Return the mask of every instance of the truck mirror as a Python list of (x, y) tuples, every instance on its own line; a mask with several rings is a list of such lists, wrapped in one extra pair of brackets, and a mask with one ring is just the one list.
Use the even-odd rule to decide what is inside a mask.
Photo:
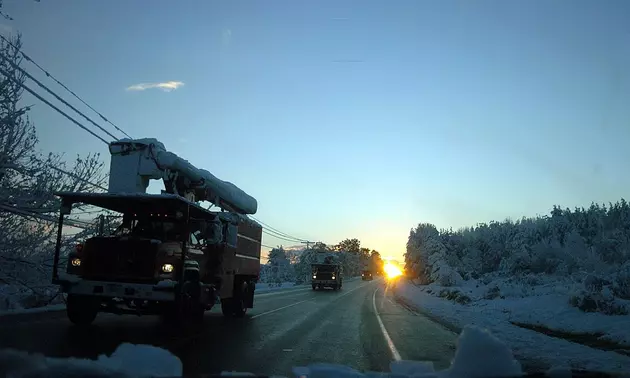
[(60, 209), (60, 213), (63, 215), (69, 215), (71, 212), (72, 207), (72, 203), (69, 203), (63, 200)]

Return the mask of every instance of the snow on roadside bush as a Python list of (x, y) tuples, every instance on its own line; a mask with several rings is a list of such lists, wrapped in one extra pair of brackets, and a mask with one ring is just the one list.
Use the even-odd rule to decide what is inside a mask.
[[(555, 206), (549, 216), (526, 218), (516, 221), (492, 222), (458, 230), (439, 230), (432, 224), (422, 223), (410, 232), (405, 256), (406, 270), (417, 283), (427, 284), (432, 283), (445, 287), (456, 287), (473, 282), (484, 291), (473, 295), (466, 293), (473, 299), (492, 299), (516, 296), (525, 297), (541, 292), (532, 288), (548, 285), (554, 286), (567, 297), (567, 303), (586, 312), (597, 312), (610, 315), (628, 314), (630, 295), (630, 205), (623, 199), (617, 203), (606, 206), (593, 204), (588, 208), (565, 209)], [(442, 296), (449, 298), (462, 297), (453, 293), (456, 289), (447, 292), (442, 291)], [(441, 290), (434, 290), (434, 295), (439, 295)]]

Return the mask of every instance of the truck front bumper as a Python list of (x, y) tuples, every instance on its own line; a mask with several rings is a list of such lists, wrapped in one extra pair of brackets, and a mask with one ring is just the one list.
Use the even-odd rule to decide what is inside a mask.
[(73, 275), (66, 274), (60, 277), (55, 283), (61, 286), (62, 292), (70, 294), (92, 296), (96, 296), (106, 298), (118, 298), (137, 299), (155, 301), (175, 301), (175, 281), (161, 281), (157, 284), (142, 284), (118, 282), (112, 282), (85, 280)]
[(329, 286), (334, 286), (339, 284), (339, 281), (337, 280), (312, 280), (312, 285), (326, 286), (331, 287)]

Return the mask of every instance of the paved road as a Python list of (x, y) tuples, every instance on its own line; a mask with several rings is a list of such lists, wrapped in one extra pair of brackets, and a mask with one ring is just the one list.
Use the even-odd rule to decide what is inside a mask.
[(51, 313), (35, 317), (12, 317), (3, 319), (0, 325), (0, 348), (11, 347), (57, 357), (75, 356), (93, 358), (100, 354), (110, 353), (122, 342), (151, 344), (169, 349), (183, 361), (185, 374), (210, 373), (231, 370), (270, 374), (289, 374), (292, 366), (320, 362), (345, 364), (360, 370), (386, 371), (393, 358), (433, 361), (437, 368), (445, 368), (454, 354), (455, 335), (441, 326), (397, 303), (382, 280), (365, 282), (359, 280), (345, 282), (342, 291), (313, 291), (309, 289), (294, 289), (257, 294), (254, 307), (245, 319), (225, 319), (217, 309), (206, 314), (203, 330), (199, 333), (185, 336), (174, 336), (164, 329), (157, 317), (120, 316), (100, 314), (92, 327), (80, 330), (70, 324), (63, 312)]

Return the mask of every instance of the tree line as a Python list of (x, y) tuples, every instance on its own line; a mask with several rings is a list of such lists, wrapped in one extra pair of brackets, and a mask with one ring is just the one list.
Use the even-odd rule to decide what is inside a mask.
[(630, 300), (630, 205), (622, 198), (619, 202), (606, 205), (593, 203), (586, 209), (582, 207), (571, 209), (554, 206), (549, 215), (498, 222), (483, 223), (454, 231), (450, 229), (438, 229), (430, 223), (421, 223), (410, 231), (405, 257), (405, 269), (409, 277), (423, 284), (436, 282), (444, 286), (456, 286), (467, 280), (481, 280), (488, 282), (497, 277), (509, 277), (516, 280), (521, 279), (532, 284), (537, 276), (576, 284), (579, 292), (572, 298), (572, 303), (577, 307), (615, 308), (612, 303), (615, 299)]

